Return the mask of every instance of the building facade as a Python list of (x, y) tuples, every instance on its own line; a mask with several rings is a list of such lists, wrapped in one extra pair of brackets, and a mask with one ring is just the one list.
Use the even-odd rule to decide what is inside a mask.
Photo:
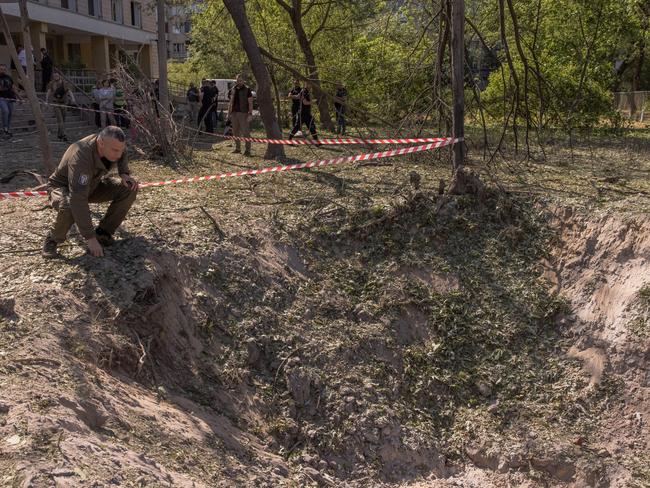
[[(31, 40), (37, 65), (40, 60), (40, 49), (44, 47), (50, 52), (56, 66), (63, 71), (87, 71), (94, 74), (99, 78), (108, 73), (118, 60), (124, 61), (127, 57), (136, 62), (145, 75), (151, 78), (158, 78), (156, 7), (154, 3), (144, 0), (47, 0), (31, 1), (26, 2), (30, 19)], [(15, 44), (23, 44), (18, 3), (2, 3), (2, 9), (9, 23), (11, 33)], [(0, 36), (0, 63), (11, 64), (10, 53), (5, 39)]]
[(188, 37), (191, 30), (191, 16), (195, 7), (187, 6), (172, 6), (168, 9), (167, 16), (167, 32), (168, 54), (168, 59), (183, 62), (187, 59), (188, 53), (187, 51)]

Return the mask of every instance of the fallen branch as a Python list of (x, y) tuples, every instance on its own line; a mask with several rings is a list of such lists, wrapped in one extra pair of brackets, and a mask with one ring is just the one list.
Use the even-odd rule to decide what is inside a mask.
[(221, 239), (225, 238), (226, 235), (222, 230), (214, 217), (202, 206), (199, 207), (199, 208), (211, 222), (213, 225), (214, 229), (217, 234)]

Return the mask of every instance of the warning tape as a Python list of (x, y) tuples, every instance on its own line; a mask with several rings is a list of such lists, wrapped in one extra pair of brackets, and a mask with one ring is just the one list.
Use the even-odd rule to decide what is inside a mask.
[[(167, 180), (163, 181), (140, 183), (139, 188), (155, 187), (203, 181), (218, 180), (227, 178), (289, 171), (309, 168), (329, 166), (338, 164), (379, 159), (384, 158), (427, 151), (435, 149), (462, 141), (462, 138), (453, 139), (449, 138), (437, 142), (423, 145), (380, 152), (361, 154), (353, 156), (288, 165), (282, 165), (258, 169), (238, 171), (219, 174)], [(14, 192), (0, 193), (0, 199), (47, 196), (47, 191), (35, 191), (31, 192)]]
[(29, 191), (25, 192), (10, 192), (0, 193), (0, 199), (13, 198), (30, 197), (34, 197), (47, 196), (49, 192), (45, 191)]
[[(184, 125), (180, 126), (198, 133), (218, 138), (237, 141), (296, 146), (303, 145), (312, 145), (316, 146), (325, 145), (387, 145), (410, 144), (433, 143), (447, 140), (451, 138), (430, 137), (414, 138), (379, 138), (373, 139), (351, 138), (337, 138), (321, 139), (317, 141), (312, 139), (285, 139), (255, 138), (223, 135), (201, 131), (195, 128)], [(126, 110), (120, 113), (82, 107), (75, 105), (58, 104), (39, 100), (39, 104), (47, 106), (67, 108), (67, 109), (112, 115), (130, 118), (135, 118), (132, 114)], [(20, 103), (27, 103), (29, 101), (3, 98), (0, 99)]]

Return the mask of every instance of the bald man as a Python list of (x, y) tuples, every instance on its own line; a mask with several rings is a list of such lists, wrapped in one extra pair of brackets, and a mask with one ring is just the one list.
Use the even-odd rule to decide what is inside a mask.
[[(63, 156), (57, 168), (48, 180), (48, 192), (52, 206), (57, 212), (56, 220), (44, 243), (42, 254), (45, 258), (58, 257), (57, 246), (65, 241), (70, 228), (74, 222), (86, 242), (89, 253), (97, 258), (103, 256), (103, 247), (111, 245), (115, 242), (112, 235), (125, 218), (136, 198), (138, 183), (130, 174), (126, 153), (126, 137), (121, 128), (114, 126), (107, 126), (98, 134), (90, 135), (71, 145)], [(93, 224), (88, 203), (111, 202), (106, 214), (97, 227)], [(120, 180), (107, 177), (108, 172), (116, 166)]]

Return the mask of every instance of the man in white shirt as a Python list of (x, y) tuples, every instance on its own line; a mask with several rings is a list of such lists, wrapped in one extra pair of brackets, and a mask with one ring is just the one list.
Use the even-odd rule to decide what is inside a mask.
[(18, 58), (19, 62), (23, 69), (24, 73), (27, 73), (27, 69), (26, 52), (23, 46), (18, 44), (17, 48), (18, 54)]

